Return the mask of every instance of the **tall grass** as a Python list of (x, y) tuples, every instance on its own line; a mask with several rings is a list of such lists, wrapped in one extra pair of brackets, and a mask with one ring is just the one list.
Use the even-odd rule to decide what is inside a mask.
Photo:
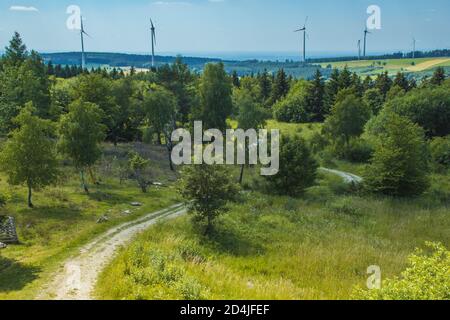
[[(97, 287), (97, 297), (107, 299), (185, 299), (189, 297), (199, 299), (349, 299), (355, 286), (363, 287), (368, 277), (365, 270), (372, 265), (380, 265), (384, 277), (397, 276), (406, 267), (408, 255), (427, 241), (441, 242), (448, 247), (450, 243), (449, 189), (445, 189), (446, 199), (429, 194), (417, 199), (402, 200), (383, 197), (363, 197), (353, 193), (333, 177), (322, 174), (321, 180), (318, 186), (311, 188), (303, 198), (274, 197), (256, 192), (245, 192), (243, 202), (232, 206), (231, 212), (218, 220), (213, 237), (204, 238), (188, 217), (157, 225), (138, 238), (130, 248), (124, 249), (103, 273)], [(183, 283), (189, 283), (188, 292), (196, 292), (191, 296), (181, 289)], [(176, 272), (176, 280), (162, 276), (166, 273)], [(447, 186), (438, 177), (436, 184)], [(155, 256), (164, 262), (155, 264)], [(143, 271), (147, 277), (136, 277)]]

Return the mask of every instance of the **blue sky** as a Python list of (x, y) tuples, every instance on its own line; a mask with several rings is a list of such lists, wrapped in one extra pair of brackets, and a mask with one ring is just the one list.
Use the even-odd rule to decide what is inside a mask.
[(153, 18), (157, 26), (158, 53), (245, 52), (297, 52), (301, 49), (300, 36), (292, 31), (302, 25), (307, 15), (309, 16), (309, 31), (308, 50), (316, 52), (351, 52), (356, 50), (357, 39), (361, 39), (367, 16), (366, 10), (369, 5), (376, 4), (381, 8), (382, 29), (373, 31), (368, 43), (368, 53), (411, 49), (412, 37), (417, 37), (417, 49), (450, 48), (450, 1), (446, 0), (313, 0), (127, 0), (0, 0), (0, 47), (4, 48), (15, 29), (21, 33), (29, 47), (41, 51), (79, 51), (79, 34), (66, 28), (66, 9), (70, 4), (79, 5), (85, 18), (86, 29), (93, 37), (86, 40), (87, 51), (134, 52), (146, 52), (150, 51), (149, 18)]

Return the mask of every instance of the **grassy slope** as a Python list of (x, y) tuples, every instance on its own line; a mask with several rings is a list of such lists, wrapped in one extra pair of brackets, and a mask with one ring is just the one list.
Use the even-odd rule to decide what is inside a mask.
[(97, 288), (98, 297), (109, 299), (348, 299), (355, 285), (364, 286), (367, 277), (366, 270), (369, 265), (380, 265), (384, 277), (396, 276), (405, 268), (407, 256), (417, 247), (423, 246), (425, 240), (438, 241), (450, 246), (450, 218), (448, 209), (450, 194), (450, 187), (445, 176), (436, 176), (433, 189), (429, 194), (414, 200), (396, 200), (388, 198), (375, 198), (340, 194), (345, 188), (339, 180), (332, 176), (322, 175), (319, 186), (313, 188), (301, 199), (268, 196), (256, 192), (246, 193), (241, 202), (231, 207), (231, 212), (218, 220), (215, 235), (212, 239), (203, 238), (193, 227), (189, 217), (180, 218), (174, 222), (160, 224), (146, 232), (129, 248), (122, 250), (118, 257), (103, 273)]
[[(18, 227), (18, 231), (21, 244), (8, 247), (0, 253), (0, 299), (29, 299), (34, 297), (37, 291), (64, 259), (71, 255), (80, 246), (99, 234), (117, 224), (134, 219), (142, 215), (170, 205), (178, 200), (171, 187), (167, 188), (151, 188), (148, 194), (142, 194), (133, 181), (128, 181), (121, 185), (118, 178), (114, 177), (114, 172), (108, 171), (107, 164), (112, 162), (114, 157), (120, 157), (128, 147), (121, 146), (117, 149), (107, 145), (102, 167), (96, 171), (102, 173), (103, 180), (100, 186), (92, 188), (90, 197), (81, 192), (77, 174), (69, 167), (64, 168), (67, 177), (62, 186), (48, 188), (34, 194), (36, 208), (32, 210), (28, 209), (25, 204), (26, 188), (18, 187), (11, 188), (6, 184), (4, 176), (0, 177), (0, 191), (9, 193), (12, 197), (10, 203), (0, 213), (15, 216)], [(168, 182), (168, 178), (166, 159), (163, 149), (157, 148), (146, 151), (152, 153), (153, 167), (155, 178), (164, 177), (163, 182)], [(104, 224), (96, 224), (97, 219), (106, 213), (111, 220)], [(141, 208), (134, 209), (128, 204), (133, 201), (138, 201), (144, 204)], [(133, 210), (131, 215), (122, 214), (126, 210)]]
[[(367, 267), (375, 264), (381, 266), (384, 277), (396, 276), (405, 268), (407, 255), (428, 240), (441, 242), (450, 246), (450, 218), (449, 214), (450, 183), (447, 175), (433, 175), (433, 187), (427, 194), (417, 199), (409, 200), (369, 197), (348, 194), (348, 189), (337, 176), (321, 173), (318, 185), (310, 189), (304, 197), (297, 199), (264, 195), (257, 192), (246, 193), (240, 203), (232, 206), (230, 213), (217, 222), (217, 232), (213, 239), (204, 239), (194, 228), (188, 216), (167, 223), (159, 224), (142, 235), (131, 247), (122, 250), (117, 258), (103, 273), (97, 287), (97, 297), (105, 299), (343, 299), (349, 298), (355, 285), (364, 286), (367, 277), (366, 272)], [(281, 124), (270, 120), (267, 128), (278, 128), (285, 134), (300, 134), (307, 138), (320, 129), (321, 124)], [(336, 160), (335, 168), (361, 175), (363, 166)], [(257, 172), (246, 172), (246, 185), (256, 176)]]

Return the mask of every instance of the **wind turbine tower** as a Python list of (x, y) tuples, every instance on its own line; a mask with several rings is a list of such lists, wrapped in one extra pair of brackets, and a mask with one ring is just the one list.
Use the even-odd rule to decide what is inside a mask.
[(303, 62), (306, 63), (306, 27), (308, 19), (308, 17), (307, 16), (305, 22), (304, 27), (294, 31), (295, 32), (299, 32), (303, 31)]
[(361, 60), (361, 40), (358, 40), (358, 44), (357, 42), (358, 48), (358, 60)]
[(83, 71), (86, 67), (86, 58), (84, 44), (84, 35), (90, 36), (85, 32), (84, 28), (83, 19), (83, 18), (84, 17), (80, 16), (81, 25), (80, 34), (81, 38), (82, 56), (82, 63), (81, 63)]
[(412, 59), (415, 59), (416, 47), (416, 40), (414, 36), (413, 39), (413, 48)]
[(155, 66), (155, 54), (156, 36), (156, 29), (153, 23), (152, 19), (150, 19), (151, 25), (151, 34), (152, 52), (152, 61), (151, 63), (153, 69)]
[(367, 39), (367, 34), (371, 34), (370, 33), (367, 28), (367, 26), (364, 31), (364, 43), (363, 56), (366, 57), (366, 53)]

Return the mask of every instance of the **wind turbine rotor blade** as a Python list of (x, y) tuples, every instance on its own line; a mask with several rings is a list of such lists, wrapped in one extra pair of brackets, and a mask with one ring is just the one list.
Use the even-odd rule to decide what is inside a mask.
[(309, 16), (306, 16), (305, 23), (304, 22), (304, 27), (305, 29), (309, 18)]

